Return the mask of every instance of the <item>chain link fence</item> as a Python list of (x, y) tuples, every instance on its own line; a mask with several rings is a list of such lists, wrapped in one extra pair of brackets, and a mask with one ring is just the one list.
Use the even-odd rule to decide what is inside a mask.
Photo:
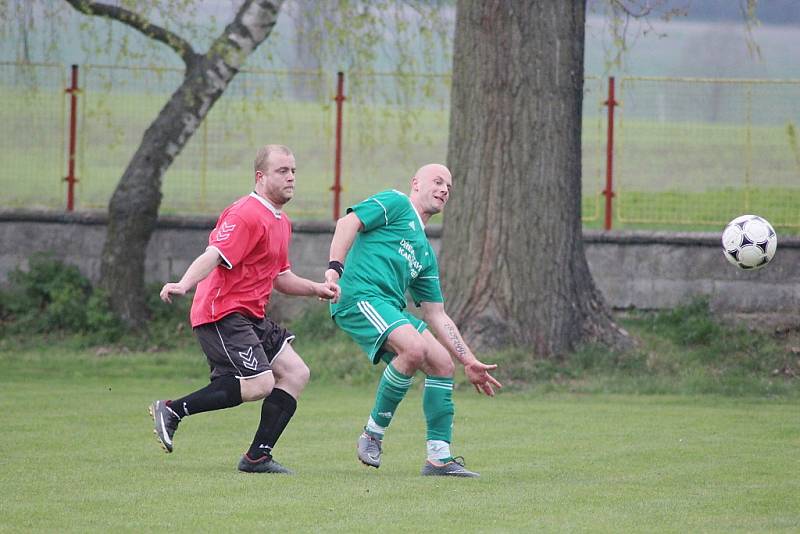
[[(755, 212), (781, 227), (800, 227), (800, 150), (797, 140), (799, 81), (733, 80), (625, 77), (619, 80), (613, 175), (613, 227), (651, 226), (690, 229), (713, 229), (742, 213)], [(332, 215), (336, 139), (335, 72), (244, 70), (237, 75), (164, 177), (161, 214), (215, 214), (252, 187), (252, 162), (258, 147), (269, 142), (290, 145), (298, 160), (297, 194), (289, 208), (294, 219), (330, 219)], [(413, 75), (397, 73), (347, 72), (343, 113), (341, 206), (345, 207), (385, 187), (406, 190), (412, 172), (423, 163), (446, 160), (450, 85), (450, 75)], [(104, 210), (115, 187), (142, 138), (142, 134), (183, 80), (182, 69), (85, 65), (80, 68), (75, 209)], [(0, 63), (0, 91), (7, 103), (0, 112), (0, 134), (2, 206), (64, 210), (68, 130), (66, 65)], [(586, 224), (599, 225), (605, 213), (608, 79), (587, 75), (584, 86), (583, 157), (583, 219)]]
[(66, 147), (67, 132), (66, 113), (66, 69), (61, 65), (0, 63), (0, 95), (5, 105), (0, 106), (0, 186), (3, 206), (34, 208), (65, 208)]
[(744, 213), (754, 213), (764, 216), (777, 226), (800, 227), (800, 154), (796, 132), (800, 119), (800, 108), (796, 105), (800, 92), (800, 81), (717, 79), (645, 78), (629, 77), (621, 79), (619, 95), (619, 127), (616, 137), (615, 171), (616, 217), (622, 223), (647, 223), (717, 227)]

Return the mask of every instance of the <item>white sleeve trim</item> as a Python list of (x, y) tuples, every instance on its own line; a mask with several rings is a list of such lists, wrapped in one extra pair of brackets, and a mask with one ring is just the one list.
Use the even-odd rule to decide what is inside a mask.
[(278, 276), (280, 276), (287, 273), (291, 272), (291, 268), (287, 269), (283, 271), (280, 271), (278, 274)]
[(371, 199), (380, 205), (384, 212), (385, 222), (388, 227), (389, 222), (388, 221), (388, 214), (386, 209), (384, 205), (379, 201), (376, 198), (372, 197)]
[(212, 249), (216, 250), (222, 259), (222, 265), (226, 268), (230, 270), (234, 267), (231, 263), (220, 250), (215, 246), (211, 245), (209, 246), (208, 246), (206, 250)]

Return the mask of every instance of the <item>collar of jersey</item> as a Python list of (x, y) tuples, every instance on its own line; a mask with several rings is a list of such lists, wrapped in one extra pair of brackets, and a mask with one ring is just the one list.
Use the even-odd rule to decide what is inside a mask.
[(259, 195), (255, 192), (251, 192), (249, 196), (254, 198), (263, 204), (266, 208), (270, 210), (277, 219), (281, 219), (281, 211), (276, 208), (267, 200)]
[(425, 225), (422, 220), (413, 203), (408, 196), (404, 193), (395, 189), (393, 189), (393, 191), (400, 195), (406, 197), (409, 202), (414, 212), (417, 217), (421, 227), (424, 231)]

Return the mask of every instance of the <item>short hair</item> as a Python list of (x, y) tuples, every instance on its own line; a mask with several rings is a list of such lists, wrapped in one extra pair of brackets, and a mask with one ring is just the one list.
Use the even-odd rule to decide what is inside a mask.
[(259, 172), (257, 171), (265, 172), (269, 156), (274, 152), (279, 152), (285, 155), (293, 155), (290, 149), (286, 145), (273, 144), (269, 144), (261, 147), (257, 152), (254, 164), (254, 172)]

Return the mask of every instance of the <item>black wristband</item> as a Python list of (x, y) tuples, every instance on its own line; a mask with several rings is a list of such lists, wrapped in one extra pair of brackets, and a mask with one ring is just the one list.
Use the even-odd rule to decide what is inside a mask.
[(331, 269), (337, 272), (338, 275), (341, 276), (343, 272), (344, 268), (344, 265), (340, 262), (335, 260), (331, 260), (328, 265), (328, 269)]

